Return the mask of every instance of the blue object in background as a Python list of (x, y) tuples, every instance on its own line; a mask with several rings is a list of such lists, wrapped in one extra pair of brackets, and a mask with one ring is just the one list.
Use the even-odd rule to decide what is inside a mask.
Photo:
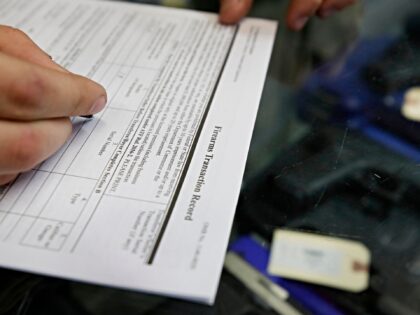
[(241, 257), (261, 273), (275, 283), (287, 290), (292, 298), (298, 302), (307, 309), (314, 315), (344, 315), (344, 313), (339, 310), (333, 305), (308, 288), (306, 285), (293, 281), (284, 279), (279, 277), (272, 276), (267, 273), (267, 269), (269, 258), (269, 250), (264, 247), (251, 237), (245, 236), (240, 238), (231, 245), (229, 249)]
[[(391, 45), (395, 43), (397, 39), (389, 38), (381, 38), (372, 40), (361, 41), (347, 58), (345, 63), (340, 66), (338, 61), (327, 65), (314, 72), (305, 84), (298, 100), (300, 117), (308, 121), (319, 119), (327, 123), (332, 123), (360, 131), (366, 136), (415, 161), (420, 163), (420, 124), (405, 119), (401, 113), (405, 90), (386, 95), (371, 90), (363, 76), (364, 69), (370, 64), (377, 61)], [(339, 71), (333, 69), (338, 67)]]

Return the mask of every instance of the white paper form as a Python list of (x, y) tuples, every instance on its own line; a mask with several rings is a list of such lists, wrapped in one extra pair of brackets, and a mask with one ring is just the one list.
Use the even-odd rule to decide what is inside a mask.
[(25, 0), (0, 0), (0, 23), (13, 26), (25, 31), (60, 64), (74, 72), (87, 76), (103, 84), (108, 91), (108, 106), (92, 120), (73, 118), (73, 134), (64, 147), (56, 154), (33, 170), (22, 175), (11, 185), (0, 189), (0, 266), (183, 298), (209, 303), (214, 301), (241, 183), (254, 122), (272, 48), (276, 26), (274, 22), (248, 18), (237, 27), (219, 25), (215, 14), (134, 4), (89, 1)]

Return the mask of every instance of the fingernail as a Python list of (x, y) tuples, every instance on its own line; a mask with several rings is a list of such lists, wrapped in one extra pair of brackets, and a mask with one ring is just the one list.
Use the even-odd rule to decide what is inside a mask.
[(300, 30), (305, 26), (309, 19), (310, 18), (306, 16), (304, 17), (298, 18), (295, 22), (294, 27), (295, 25), (295, 29)]
[(100, 112), (105, 106), (107, 102), (107, 100), (105, 96), (101, 96), (94, 102), (90, 110), (90, 114), (94, 114)]

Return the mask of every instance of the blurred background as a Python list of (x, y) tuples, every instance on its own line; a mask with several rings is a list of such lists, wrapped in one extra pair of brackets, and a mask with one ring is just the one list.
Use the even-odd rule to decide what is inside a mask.
[[(325, 20), (313, 18), (303, 31), (296, 33), (287, 29), (284, 22), (287, 0), (256, 0), (250, 16), (279, 20), (279, 28), (249, 154), (247, 167), (231, 240), (230, 253), (236, 253), (241, 259), (269, 281), (286, 289), (299, 314), (360, 314), (409, 315), (420, 314), (420, 94), (420, 2), (416, 0), (365, 0)], [(275, 310), (264, 295), (256, 294), (227, 268), (223, 273), (216, 304), (210, 307), (159, 297), (15, 272), (0, 269), (0, 314), (160, 314), (226, 314), (233, 315), (270, 314), (293, 314)], [(371, 253), (371, 264), (368, 269), (369, 285), (363, 292), (355, 293), (310, 283), (268, 275), (267, 264), (273, 233), (278, 228), (359, 242)], [(218, 1), (191, 0), (136, 1), (138, 2), (218, 12)]]

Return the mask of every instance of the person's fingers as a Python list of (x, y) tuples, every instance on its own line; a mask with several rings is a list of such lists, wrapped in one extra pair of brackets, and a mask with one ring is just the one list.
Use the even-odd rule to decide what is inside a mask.
[(68, 72), (68, 71), (53, 61), (50, 56), (46, 53), (39, 47), (23, 32), (15, 28), (10, 27), (6, 26), (0, 25), (0, 52), (31, 62), (45, 67), (60, 71)]
[(220, 12), (219, 19), (221, 23), (226, 24), (234, 24), (240, 21), (240, 19), (244, 17), (249, 11), (251, 9), (253, 0), (220, 0)]
[(302, 29), (305, 25), (311, 16), (315, 14), (322, 4), (322, 0), (291, 0), (288, 10), (286, 19), (288, 27), (292, 29), (297, 31)]
[(4, 185), (13, 181), (18, 175), (19, 174), (8, 174), (6, 175), (0, 175), (0, 186)]
[(8, 119), (21, 120), (32, 120), (59, 117), (65, 117), (95, 114), (104, 108), (107, 100), (106, 92), (104, 88), (98, 84), (84, 77), (68, 73), (60, 72), (37, 65), (0, 53), (0, 103), (0, 117)]
[(357, 0), (324, 0), (324, 1), (319, 9), (317, 13), (320, 17), (325, 18), (340, 10), (341, 10), (350, 5), (354, 4)]
[(14, 174), (29, 170), (46, 159), (58, 150), (65, 142), (71, 133), (72, 127), (69, 117), (29, 122), (21, 122), (0, 120), (0, 175), (3, 175), (0, 179), (6, 182), (12, 178), (10, 174)]

